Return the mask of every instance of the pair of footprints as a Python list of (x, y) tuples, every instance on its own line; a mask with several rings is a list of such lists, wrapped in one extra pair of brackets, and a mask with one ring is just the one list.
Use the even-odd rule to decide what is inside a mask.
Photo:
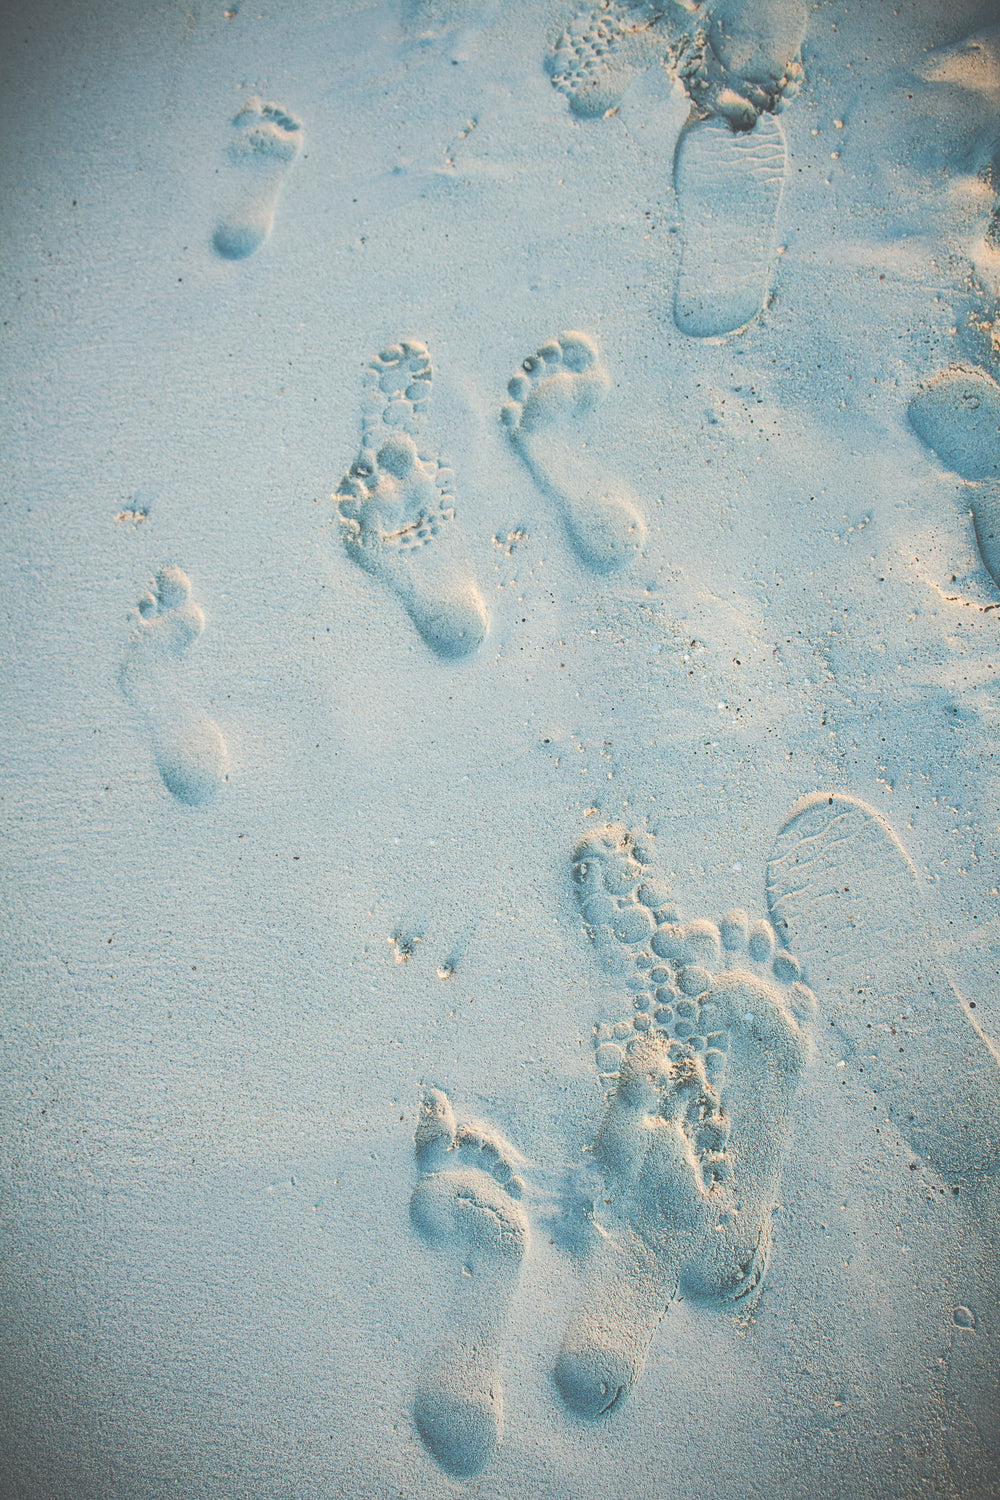
[[(361, 450), (335, 493), (342, 539), (349, 555), (367, 571), (381, 578), (398, 596), (424, 641), (443, 658), (460, 658), (477, 650), (489, 631), (489, 617), (484, 599), (456, 545), (454, 473), (419, 441), (422, 422), (431, 400), (433, 369), (426, 345), (406, 340), (385, 350), (367, 365)], [(606, 574), (627, 566), (646, 541), (647, 525), (633, 497), (618, 483), (593, 478), (579, 463), (580, 423), (603, 400), (610, 383), (596, 343), (586, 333), (567, 331), (540, 347), (508, 382), (508, 396), (499, 416), (539, 489), (555, 504), (570, 545), (588, 568)]]
[[(1000, 1058), (940, 969), (920, 898), (917, 872), (891, 828), (874, 810), (851, 796), (817, 794), (797, 805), (778, 834), (767, 868), (768, 922), (733, 910), (719, 921), (685, 921), (656, 870), (652, 839), (612, 824), (587, 837), (574, 850), (573, 871), (581, 917), (604, 968), (621, 979), (626, 1004), (594, 1026), (595, 1060), (608, 1102), (590, 1152), (592, 1242), (582, 1301), (565, 1332), (553, 1375), (566, 1406), (579, 1417), (597, 1419), (618, 1406), (637, 1384), (657, 1327), (675, 1298), (748, 1318), (762, 1290), (784, 1158), (808, 1144), (795, 1142), (794, 1100), (810, 1056), (817, 1005), (803, 973), (821, 985), (828, 1024), (908, 1145), (955, 1188), (980, 1186), (1000, 1169)], [(478, 1122), (460, 1124), (445, 1093), (430, 1088), (423, 1099), (414, 1140), (420, 1179), (411, 1197), (412, 1224), (427, 1241), (459, 1257), (462, 1269), (449, 1329), (420, 1374), (413, 1411), (417, 1431), (441, 1468), (459, 1477), (477, 1474), (497, 1455), (504, 1429), (501, 1362), (503, 1327), (530, 1241), (525, 1160), (498, 1132)]]

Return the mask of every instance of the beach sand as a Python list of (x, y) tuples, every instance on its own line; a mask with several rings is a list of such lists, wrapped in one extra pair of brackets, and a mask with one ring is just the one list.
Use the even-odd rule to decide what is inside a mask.
[(2, 1097), (0, 1491), (5, 1500), (636, 1499), (999, 1496), (1000, 730), (1000, 14), (992, 0), (654, 2), (567, 0), (191, 0), (187, 5), (40, 2), (2, 21), (4, 262)]

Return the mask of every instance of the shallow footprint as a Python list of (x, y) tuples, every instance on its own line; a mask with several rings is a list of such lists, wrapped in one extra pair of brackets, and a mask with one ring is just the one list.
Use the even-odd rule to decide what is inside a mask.
[(276, 205), (286, 173), (301, 149), (302, 129), (300, 122), (277, 106), (253, 96), (232, 120), (235, 132), (227, 150), (233, 170), (230, 202), (214, 232), (213, 243), (216, 252), (225, 259), (243, 260), (260, 248), (272, 231)]
[(529, 1234), (528, 1221), (517, 1201), (524, 1185), (516, 1170), (523, 1158), (496, 1132), (477, 1123), (458, 1125), (446, 1094), (431, 1088), (423, 1098), (415, 1138), (417, 1164), (423, 1174), (412, 1195), (410, 1209), (414, 1226), (429, 1243), (451, 1253), (460, 1262), (451, 1327), (422, 1370), (414, 1403), (414, 1420), (424, 1444), (445, 1471), (460, 1478), (480, 1473), (496, 1455), (502, 1442), (504, 1422), (500, 1361), (500, 1342), (509, 1302), (517, 1284)]
[(205, 625), (203, 610), (191, 599), (191, 582), (179, 567), (169, 566), (158, 571), (153, 590), (138, 601), (139, 619), (118, 678), (123, 694), (131, 704), (145, 713), (150, 726), (155, 761), (163, 782), (176, 799), (194, 807), (213, 799), (229, 775), (228, 747), (215, 723), (188, 707), (176, 671), (188, 648), (197, 640)]
[(760, 313), (768, 300), (775, 257), (775, 225), (787, 168), (787, 151), (783, 126), (774, 115), (762, 114), (752, 129), (737, 133), (723, 118), (698, 119), (684, 130), (676, 152), (674, 175), (684, 226), (684, 243), (674, 302), (675, 323), (682, 332), (694, 337), (716, 337), (743, 329)]
[(616, 1016), (604, 1016), (594, 1029), (597, 1068), (608, 1091), (608, 1107), (592, 1152), (606, 1179), (598, 1219), (604, 1221), (584, 1301), (565, 1334), (554, 1377), (567, 1404), (584, 1417), (601, 1415), (635, 1387), (658, 1323), (677, 1293), (712, 1308), (750, 1314), (767, 1268), (773, 1212), (792, 1125), (792, 1106), (810, 1051), (807, 1030), (816, 1010), (793, 956), (778, 951), (771, 924), (735, 910), (718, 922), (703, 919), (685, 922), (656, 868), (652, 838), (610, 824), (580, 842), (572, 863), (581, 913), (606, 969), (620, 976), (628, 1000)]
[(969, 496), (980, 555), (993, 580), (1000, 586), (1000, 385), (983, 370), (956, 368), (941, 372), (920, 389), (910, 402), (907, 415), (914, 431), (946, 467), (970, 483)]
[(921, 896), (917, 872), (892, 829), (873, 808), (850, 796), (817, 794), (799, 804), (778, 834), (768, 865), (768, 898), (774, 924), (784, 940), (793, 941), (823, 999), (824, 1012), (850, 1048), (848, 1066), (860, 1065), (905, 1140), (952, 1184), (975, 1184), (1000, 1172), (1000, 1057), (950, 983), (941, 964)]
[(545, 344), (523, 362), (522, 368), (507, 384), (511, 399), (501, 409), (501, 418), (539, 488), (557, 504), (569, 539), (582, 560), (596, 572), (607, 573), (626, 567), (646, 542), (647, 524), (632, 499), (621, 486), (596, 484), (575, 458), (580, 421), (602, 401), (610, 384), (595, 342), (583, 332), (567, 331)]
[(426, 346), (417, 341), (407, 341), (384, 350), (367, 368), (361, 451), (335, 493), (344, 548), (362, 568), (383, 580), (398, 596), (425, 642), (442, 658), (459, 658), (476, 651), (490, 627), (485, 603), (465, 561), (457, 551), (452, 471), (441, 464), (436, 455), (419, 450), (414, 437), (432, 396), (432, 367)]

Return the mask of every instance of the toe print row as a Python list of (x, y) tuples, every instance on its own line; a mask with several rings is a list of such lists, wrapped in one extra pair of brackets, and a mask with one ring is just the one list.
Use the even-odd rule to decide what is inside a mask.
[(211, 801), (229, 776), (229, 758), (224, 738), (215, 723), (190, 705), (180, 670), (188, 649), (197, 641), (205, 626), (205, 614), (193, 599), (190, 580), (178, 566), (167, 566), (158, 571), (152, 590), (139, 599), (137, 619), (119, 676), (120, 687), (127, 701), (143, 713), (148, 724), (155, 762), (165, 787), (180, 802), (194, 807)]
[(629, 1393), (640, 1376), (656, 1328), (675, 1295), (747, 1315), (758, 1297), (768, 1263), (773, 1213), (792, 1125), (792, 1105), (810, 1053), (808, 1031), (816, 1009), (795, 957), (777, 946), (771, 924), (734, 909), (719, 921), (684, 920), (656, 866), (654, 840), (618, 825), (607, 825), (578, 843), (571, 863), (581, 916), (605, 969), (620, 981), (624, 999), (618, 1014), (602, 1017), (594, 1027), (595, 1057), (608, 1105), (592, 1151), (605, 1179), (600, 1246), (585, 1298), (564, 1339), (555, 1377), (568, 1405), (584, 1416), (599, 1416)]

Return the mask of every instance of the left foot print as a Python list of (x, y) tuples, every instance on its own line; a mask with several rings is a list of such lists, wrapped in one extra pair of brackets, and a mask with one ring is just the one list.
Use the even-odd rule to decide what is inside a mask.
[(509, 400), (500, 412), (511, 439), (539, 487), (557, 504), (568, 536), (582, 561), (595, 571), (607, 574), (627, 566), (646, 542), (646, 522), (624, 488), (602, 483), (584, 471), (575, 456), (579, 422), (603, 400), (610, 383), (595, 342), (584, 333), (572, 331), (560, 334), (523, 361), (522, 368), (508, 383)]
[(610, 1101), (592, 1151), (607, 1180), (604, 1204), (610, 1209), (585, 1301), (566, 1333), (554, 1376), (567, 1404), (584, 1416), (599, 1416), (634, 1388), (656, 1328), (675, 1295), (749, 1315), (764, 1278), (783, 1158), (790, 1138), (792, 1105), (811, 1050), (807, 1032), (816, 1008), (793, 956), (777, 950), (771, 924), (735, 910), (719, 921), (683, 921), (653, 863), (653, 841), (612, 824), (582, 840), (573, 858), (582, 917), (608, 968), (621, 975), (632, 1009), (595, 1026), (596, 1062)]
[(1000, 384), (983, 370), (955, 367), (937, 374), (912, 397), (907, 413), (913, 430), (944, 466), (965, 480), (980, 555), (994, 582), (1000, 585)]
[(225, 259), (240, 260), (248, 257), (261, 247), (272, 231), (276, 206), (285, 175), (303, 145), (301, 123), (274, 104), (266, 103), (255, 97), (250, 99), (232, 121), (235, 131), (227, 151), (232, 165), (230, 203), (214, 233), (213, 244), (217, 253)]
[(459, 1265), (452, 1326), (423, 1369), (414, 1403), (414, 1419), (423, 1442), (445, 1472), (462, 1478), (480, 1473), (496, 1455), (502, 1442), (504, 1421), (499, 1346), (509, 1302), (517, 1284), (529, 1234), (527, 1217), (517, 1201), (525, 1186), (516, 1169), (524, 1160), (497, 1132), (477, 1123), (458, 1124), (446, 1094), (431, 1088), (422, 1102), (415, 1138), (416, 1163), (423, 1174), (412, 1195), (410, 1208), (413, 1225), (429, 1243), (450, 1252)]

